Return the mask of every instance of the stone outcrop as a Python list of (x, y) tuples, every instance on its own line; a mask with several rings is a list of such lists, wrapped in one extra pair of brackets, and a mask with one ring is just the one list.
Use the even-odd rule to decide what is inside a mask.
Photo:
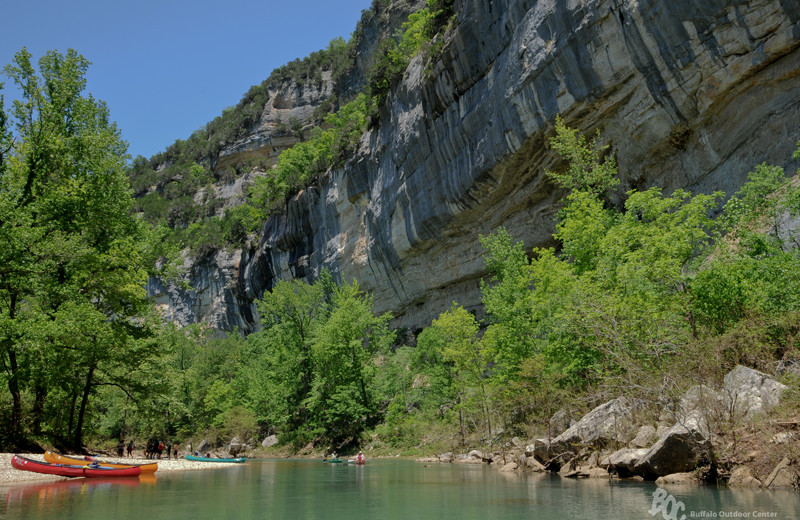
[(647, 479), (653, 479), (675, 473), (687, 472), (711, 461), (713, 451), (706, 426), (702, 417), (697, 414), (687, 418), (683, 423), (678, 423), (665, 433), (638, 461), (633, 468), (633, 472)]
[(273, 434), (266, 437), (264, 439), (261, 443), (262, 448), (268, 448), (274, 446), (278, 443), (278, 438), (277, 436)]
[[(426, 326), (455, 300), (469, 309), (480, 309), (479, 280), (485, 275), (479, 236), (503, 227), (529, 247), (550, 243), (560, 194), (546, 181), (544, 170), (561, 166), (547, 145), (556, 115), (562, 114), (567, 124), (589, 133), (599, 129), (611, 145), (623, 180), (619, 191), (660, 185), (667, 193), (679, 187), (698, 192), (735, 191), (754, 167), (763, 161), (795, 168), (788, 160), (798, 137), (795, 132), (800, 104), (800, 3), (777, 0), (640, 1), (596, 0), (569, 2), (558, 0), (456, 0), (457, 19), (445, 36), (439, 59), (428, 65), (422, 56), (413, 60), (381, 111), (380, 124), (363, 136), (357, 152), (344, 167), (332, 170), (314, 186), (292, 198), (284, 213), (267, 221), (257, 242), (239, 253), (210, 256), (189, 270), (209, 297), (162, 287), (162, 303), (176, 322), (204, 321), (229, 331), (234, 325), (246, 333), (259, 327), (252, 302), (281, 279), (314, 279), (325, 266), (341, 279), (358, 279), (361, 288), (372, 293), (377, 312), (392, 311), (395, 325), (415, 330)], [(251, 136), (228, 145), (222, 160), (249, 153), (270, 154), (282, 146), (267, 122), (293, 114), (301, 116), (328, 92), (299, 91), (275, 98)], [(377, 43), (361, 42), (366, 50)]]
[(727, 409), (734, 410), (737, 415), (746, 416), (768, 411), (778, 404), (781, 396), (787, 387), (766, 374), (750, 368), (739, 365), (725, 376), (724, 380), (723, 391)]
[(800, 485), (800, 472), (791, 463), (789, 457), (784, 457), (781, 462), (777, 465), (766, 479), (762, 483), (763, 487), (773, 489), (797, 489)]
[(564, 451), (575, 445), (604, 447), (616, 444), (624, 444), (631, 440), (636, 431), (632, 424), (633, 413), (637, 407), (641, 407), (642, 403), (631, 400), (625, 397), (619, 397), (595, 408), (560, 435), (554, 439), (550, 445), (550, 451)]

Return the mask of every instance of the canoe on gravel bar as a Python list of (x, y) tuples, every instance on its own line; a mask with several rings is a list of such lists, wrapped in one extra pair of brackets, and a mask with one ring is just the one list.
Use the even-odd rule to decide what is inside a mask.
[(156, 472), (158, 468), (158, 462), (142, 464), (133, 464), (121, 462), (113, 462), (101, 460), (96, 457), (88, 457), (81, 458), (64, 455), (47, 450), (44, 455), (45, 461), (53, 464), (76, 465), (85, 465), (89, 462), (97, 462), (102, 466), (120, 469), (134, 467), (139, 467), (142, 474), (150, 474)]
[(231, 458), (215, 458), (205, 457), (190, 455), (186, 455), (185, 458), (190, 461), (207, 462), (216, 462), (237, 463), (241, 463), (245, 462), (246, 458), (245, 457)]
[(78, 465), (53, 464), (46, 462), (39, 461), (16, 455), (11, 459), (12, 467), (22, 470), (45, 474), (49, 474), (68, 477), (81, 477), (96, 478), (119, 477), (137, 477), (141, 474), (141, 470), (138, 466), (126, 468), (113, 468), (94, 463), (86, 462), (84, 466)]

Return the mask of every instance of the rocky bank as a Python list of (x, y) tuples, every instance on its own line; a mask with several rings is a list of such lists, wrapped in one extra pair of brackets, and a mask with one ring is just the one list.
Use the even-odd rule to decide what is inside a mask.
[[(526, 443), (517, 438), (493, 452), (473, 450), (466, 454), (455, 455), (450, 452), (418, 460), (422, 462), (485, 463), (496, 465), (503, 471), (556, 472), (565, 478), (632, 478), (657, 481), (659, 485), (707, 482), (724, 482), (733, 487), (756, 487), (800, 490), (800, 466), (796, 457), (799, 441), (796, 423), (776, 424), (767, 414), (779, 404), (786, 387), (768, 375), (743, 366), (738, 366), (725, 376), (723, 387), (718, 390), (703, 386), (693, 386), (677, 402), (665, 404), (657, 421), (648, 423), (638, 411), (645, 407), (645, 402), (621, 397), (600, 405), (575, 422), (554, 439), (539, 438)], [(730, 444), (730, 434), (741, 435), (742, 430), (764, 429), (770, 423), (780, 431), (771, 437), (766, 445), (758, 442), (754, 449), (742, 440), (738, 447)], [(766, 450), (779, 456), (778, 461), (765, 465)]]

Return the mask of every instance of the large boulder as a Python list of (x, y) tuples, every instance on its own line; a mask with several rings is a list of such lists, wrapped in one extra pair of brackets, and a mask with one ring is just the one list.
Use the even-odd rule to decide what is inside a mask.
[(520, 455), (518, 460), (520, 467), (525, 468), (531, 471), (536, 472), (544, 472), (546, 468), (533, 457), (526, 456), (525, 454)]
[(727, 408), (742, 416), (746, 416), (768, 411), (776, 406), (787, 387), (765, 373), (739, 365), (730, 372), (724, 378), (723, 392)]
[(643, 457), (648, 453), (649, 449), (645, 448), (638, 449), (622, 448), (601, 460), (599, 464), (601, 468), (606, 468), (609, 472), (613, 472), (622, 477), (628, 477), (634, 475), (634, 468)]
[(705, 421), (700, 413), (695, 413), (684, 421), (677, 424), (668, 430), (641, 458), (634, 466), (633, 472), (649, 480), (654, 480), (662, 476), (690, 471), (706, 463), (711, 459), (712, 447), (708, 437), (708, 430)]
[(524, 454), (529, 457), (533, 457), (540, 462), (544, 463), (552, 457), (553, 453), (551, 450), (551, 443), (546, 439), (535, 439), (533, 443), (526, 446)]
[(761, 482), (752, 475), (751, 469), (748, 466), (742, 465), (735, 468), (731, 473), (728, 483), (729, 487), (761, 487)]
[(583, 417), (579, 421), (553, 440), (549, 449), (549, 453), (556, 453), (567, 450), (576, 445), (592, 445), (600, 448), (618, 443), (625, 444), (632, 439), (636, 431), (633, 421), (633, 412), (642, 406), (642, 401), (628, 399), (623, 396), (598, 406)]
[(789, 458), (786, 457), (777, 465), (771, 473), (763, 482), (763, 487), (771, 489), (796, 489), (800, 484), (800, 476), (796, 467), (793, 467)]
[(235, 457), (241, 452), (245, 451), (245, 445), (238, 436), (235, 436), (230, 442), (227, 447), (227, 451), (231, 456)]
[(565, 408), (561, 408), (549, 419), (549, 427), (550, 431), (553, 435), (557, 435), (568, 429), (573, 423), (571, 415)]
[(688, 417), (695, 413), (699, 413), (705, 417), (721, 417), (725, 412), (724, 393), (715, 390), (705, 385), (694, 385), (688, 389), (686, 393), (682, 396), (676, 408), (672, 417), (672, 421), (683, 422)]
[(683, 472), (681, 473), (675, 473), (660, 477), (656, 480), (656, 484), (660, 486), (669, 485), (694, 485), (700, 482), (694, 473), (688, 472)]
[(206, 439), (203, 439), (195, 450), (202, 454), (209, 448), (210, 448), (210, 445)]
[(650, 425), (643, 425), (638, 431), (635, 437), (630, 443), (631, 447), (636, 448), (646, 448), (652, 445), (658, 438), (656, 428)]
[(278, 442), (278, 438), (277, 436), (273, 434), (265, 438), (261, 443), (262, 447), (267, 448), (271, 447), (277, 444)]

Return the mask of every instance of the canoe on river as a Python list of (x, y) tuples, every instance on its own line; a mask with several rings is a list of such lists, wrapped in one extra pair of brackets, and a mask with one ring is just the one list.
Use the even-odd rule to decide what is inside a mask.
[(157, 471), (158, 467), (158, 463), (136, 464), (132, 464), (121, 462), (113, 462), (100, 460), (95, 457), (87, 457), (83, 458), (73, 457), (56, 453), (48, 450), (44, 455), (45, 461), (53, 464), (76, 465), (82, 466), (88, 464), (88, 461), (93, 462), (97, 461), (100, 465), (119, 469), (135, 467), (139, 467), (142, 474), (151, 474)]
[(217, 462), (238, 463), (242, 463), (246, 461), (246, 457), (230, 458), (215, 458), (205, 457), (190, 455), (185, 455), (186, 460), (202, 462)]
[(86, 465), (73, 465), (53, 464), (26, 458), (15, 454), (11, 461), (13, 467), (22, 470), (45, 474), (49, 474), (70, 477), (106, 478), (109, 477), (136, 477), (140, 475), (141, 471), (138, 466), (126, 468), (113, 468), (95, 463), (91, 463), (84, 461)]

